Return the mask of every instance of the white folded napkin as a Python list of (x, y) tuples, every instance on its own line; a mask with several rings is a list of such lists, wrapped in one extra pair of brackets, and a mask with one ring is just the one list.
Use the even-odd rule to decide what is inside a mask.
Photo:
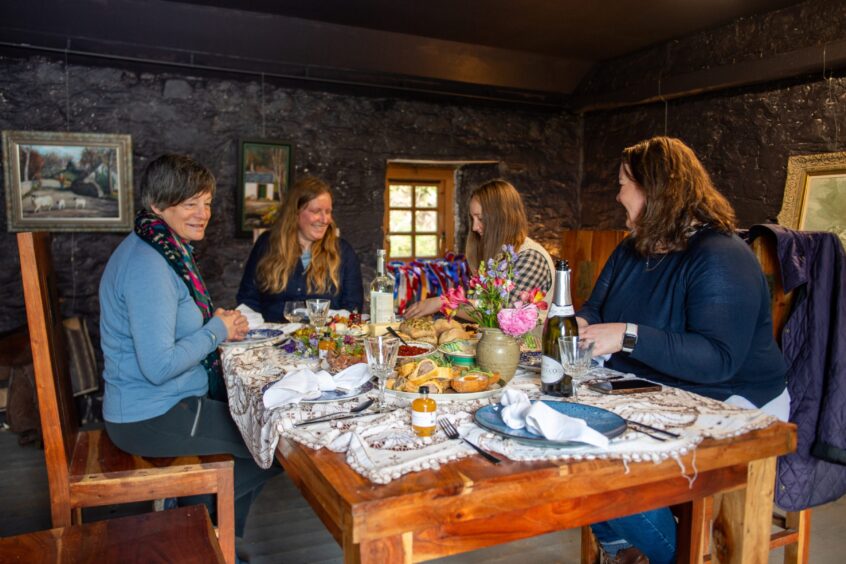
[(510, 428), (517, 429), (525, 428), (529, 432), (553, 441), (573, 441), (580, 442), (603, 448), (607, 448), (609, 440), (606, 436), (589, 427), (584, 420), (568, 416), (555, 410), (541, 401), (530, 402), (526, 393), (515, 389), (506, 389), (501, 398), (502, 409), (501, 414), (502, 419)]
[(264, 324), (264, 320), (263, 316), (259, 313), (253, 310), (248, 306), (244, 304), (239, 304), (235, 309), (243, 314), (247, 320), (250, 329), (256, 329)]
[(350, 311), (345, 309), (341, 309), (337, 310), (329, 309), (328, 312), (328, 316), (331, 318), (336, 316), (349, 318), (350, 314)]
[(343, 370), (333, 377), (325, 369), (315, 372), (308, 368), (304, 368), (290, 373), (268, 388), (263, 395), (263, 402), (266, 409), (272, 409), (288, 404), (296, 404), (303, 400), (313, 400), (319, 398), (322, 392), (339, 389), (347, 391), (363, 385), (370, 377), (369, 369), (366, 363), (358, 363)]

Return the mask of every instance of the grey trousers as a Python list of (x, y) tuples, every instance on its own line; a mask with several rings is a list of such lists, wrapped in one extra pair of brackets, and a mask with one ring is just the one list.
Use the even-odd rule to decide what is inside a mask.
[[(234, 456), (235, 523), (236, 536), (242, 537), (250, 505), (260, 492), (266, 481), (282, 471), (277, 462), (267, 470), (261, 469), (255, 462), (229, 413), (228, 404), (205, 397), (191, 397), (181, 401), (163, 415), (147, 420), (130, 423), (115, 423), (106, 421), (105, 425), (107, 433), (114, 444), (128, 453), (146, 457), (168, 457), (197, 455), (230, 454)], [(215, 506), (207, 495), (180, 499), (179, 504), (208, 503), (210, 514), (215, 515)]]

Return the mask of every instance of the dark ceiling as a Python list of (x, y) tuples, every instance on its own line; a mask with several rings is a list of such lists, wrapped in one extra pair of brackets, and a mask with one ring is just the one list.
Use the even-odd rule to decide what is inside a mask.
[(797, 0), (581, 0), (428, 0), (424, 3), (408, 0), (69, 0), (5, 0), (0, 3), (0, 50), (28, 49), (105, 59), (114, 59), (256, 74), (272, 78), (456, 95), (560, 102), (570, 96), (594, 65), (678, 37), (725, 24), (737, 18), (775, 10), (794, 4)]

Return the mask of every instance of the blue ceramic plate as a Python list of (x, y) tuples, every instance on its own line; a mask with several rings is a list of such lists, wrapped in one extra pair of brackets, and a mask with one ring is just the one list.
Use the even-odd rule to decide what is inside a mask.
[[(490, 431), (500, 435), (514, 440), (519, 443), (539, 447), (567, 447), (584, 446), (584, 443), (572, 441), (552, 441), (529, 432), (525, 429), (512, 429), (503, 422), (500, 413), (502, 409), (502, 405), (498, 403), (485, 406), (477, 410), (474, 417), (477, 424)], [(575, 403), (544, 400), (539, 400), (559, 412), (568, 416), (582, 419), (586, 421), (589, 427), (605, 435), (610, 439), (621, 435), (626, 429), (626, 423), (621, 417), (610, 411), (593, 406)]]
[[(373, 382), (369, 381), (359, 387), (351, 390), (335, 390), (322, 392), (319, 398), (311, 400), (302, 400), (302, 403), (321, 403), (348, 400), (363, 395), (372, 390), (374, 387)], [(265, 384), (262, 388), (262, 394), (271, 386), (279, 380)]]
[(275, 343), (286, 337), (286, 332), (280, 329), (261, 328), (249, 330), (244, 340), (238, 341), (226, 341), (219, 346), (230, 346), (249, 347), (260, 346)]

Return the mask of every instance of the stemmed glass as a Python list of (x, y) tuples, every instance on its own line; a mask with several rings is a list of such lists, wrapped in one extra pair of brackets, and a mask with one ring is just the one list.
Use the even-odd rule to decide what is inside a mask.
[(284, 308), (284, 316), (289, 323), (299, 323), (306, 317), (307, 313), (306, 305), (304, 301), (286, 301)]
[(315, 328), (319, 329), (325, 326), (327, 322), (330, 300), (326, 299), (308, 299), (306, 303), (310, 322)]
[(396, 363), (398, 350), (400, 345), (399, 339), (383, 335), (381, 336), (373, 336), (364, 338), (364, 346), (367, 360), (371, 373), (378, 378), (379, 386), (378, 410), (383, 410), (385, 403), (385, 386), (388, 377), (392, 372)]
[(578, 387), (585, 379), (589, 371), (592, 358), (594, 341), (584, 340), (576, 336), (564, 336), (559, 338), (559, 343), (561, 362), (565, 373), (571, 377), (573, 382), (573, 398), (577, 399), (578, 395), (577, 391)]

